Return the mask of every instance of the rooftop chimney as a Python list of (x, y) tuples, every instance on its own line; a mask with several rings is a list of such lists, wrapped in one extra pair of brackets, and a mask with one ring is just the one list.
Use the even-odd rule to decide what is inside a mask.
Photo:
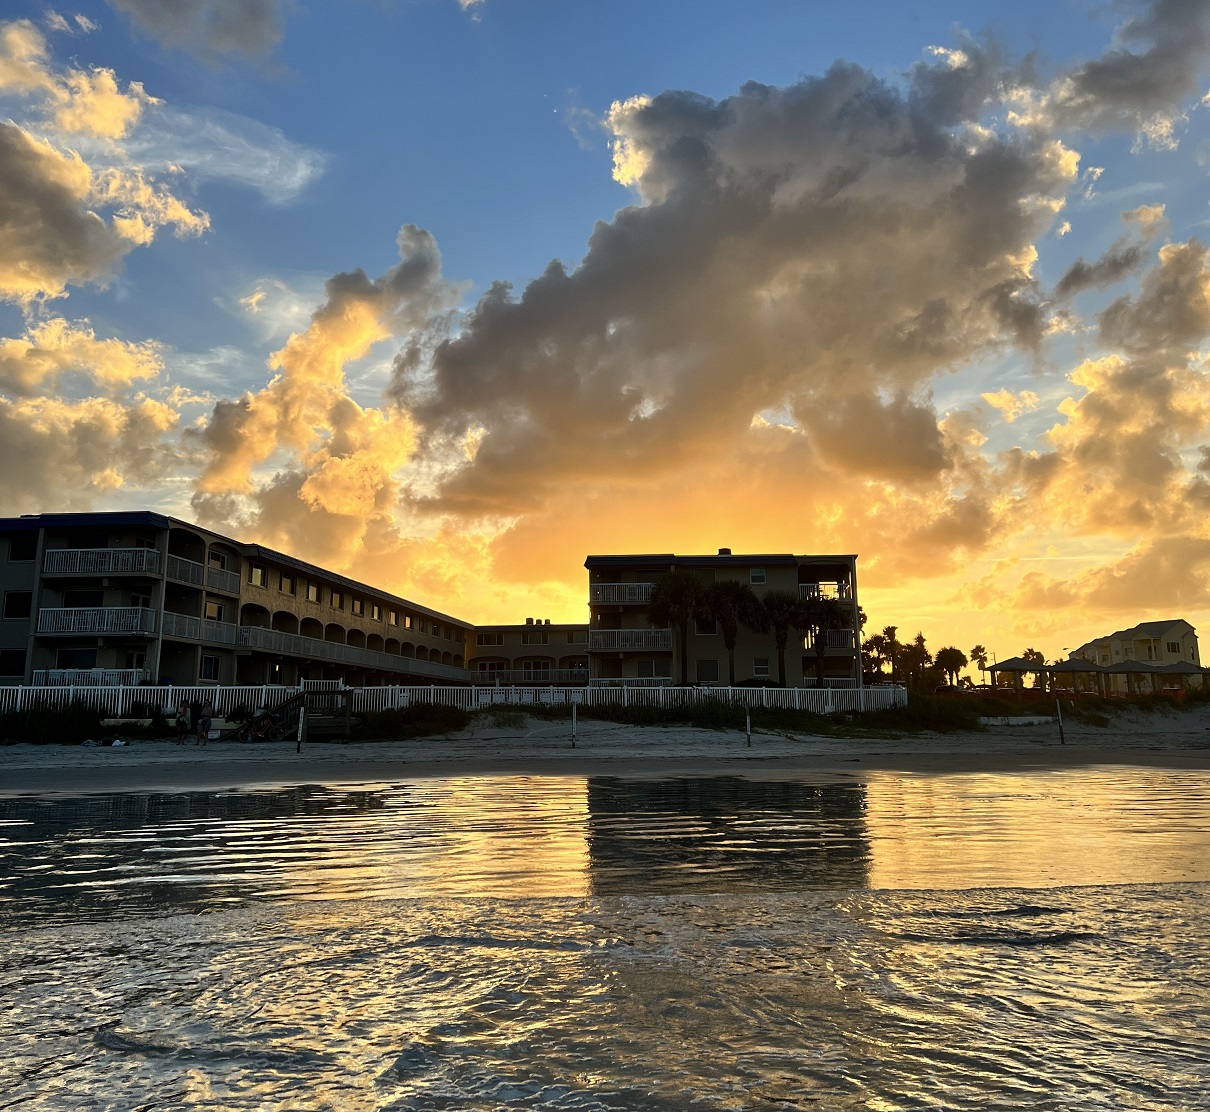
[(718, 556), (728, 556), (732, 555), (732, 550), (729, 548), (718, 548)]
[(526, 625), (531, 627), (534, 623), (534, 619), (531, 617), (526, 617)]

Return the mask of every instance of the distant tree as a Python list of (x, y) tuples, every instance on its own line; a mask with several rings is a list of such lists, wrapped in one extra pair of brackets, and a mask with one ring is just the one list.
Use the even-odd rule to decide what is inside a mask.
[[(1031, 647), (1027, 647), (1022, 654), (1024, 660), (1041, 667), (1045, 665), (1045, 658), (1042, 652)], [(1046, 674), (1043, 672), (1038, 672), (1034, 674), (1034, 687), (1044, 689), (1046, 685)]]
[(703, 615), (708, 620), (718, 621), (729, 661), (729, 686), (735, 686), (735, 654), (740, 626), (762, 633), (768, 624), (760, 601), (749, 584), (734, 579), (724, 579), (707, 586), (701, 604)]
[(857, 609), (858, 625), (858, 631), (863, 632), (868, 620), (867, 615), (863, 608), (859, 605)]
[(780, 686), (786, 687), (785, 651), (790, 629), (801, 630), (807, 621), (804, 604), (798, 593), (779, 590), (765, 592), (761, 601), (768, 624), (773, 630), (778, 656), (778, 681)]
[(968, 658), (960, 649), (951, 646), (940, 649), (935, 655), (934, 662), (947, 676), (950, 684), (956, 686), (958, 681), (957, 676), (958, 672), (968, 664)]
[(882, 630), (884, 659), (889, 664), (891, 682), (896, 681), (896, 669), (899, 653), (902, 647), (897, 638), (897, 626), (889, 625)]
[(882, 634), (876, 633), (863, 641), (861, 646), (863, 671), (872, 678), (881, 677), (886, 641)]
[(925, 637), (919, 632), (911, 643), (901, 647), (898, 654), (900, 667), (907, 682), (918, 690), (922, 688), (925, 672), (932, 663), (932, 656), (927, 650)]
[(811, 637), (815, 656), (816, 685), (822, 687), (824, 683), (825, 662), (828, 645), (828, 631), (846, 628), (848, 621), (846, 609), (835, 599), (820, 597), (803, 600), (803, 630)]
[(985, 678), (982, 674), (986, 672), (989, 653), (987, 649), (981, 644), (977, 644), (969, 651), (969, 659), (973, 663), (980, 669), (981, 675), (981, 682), (986, 682)]
[(702, 580), (691, 572), (678, 569), (658, 576), (655, 580), (646, 610), (647, 619), (653, 627), (675, 629), (678, 636), (680, 656), (682, 686), (688, 686), (688, 654), (687, 649), (689, 625), (702, 613), (706, 587)]

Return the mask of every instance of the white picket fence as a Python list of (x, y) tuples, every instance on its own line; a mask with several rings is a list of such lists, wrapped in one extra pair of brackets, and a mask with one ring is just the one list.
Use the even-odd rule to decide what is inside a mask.
[[(839, 711), (869, 711), (907, 705), (907, 693), (903, 687), (889, 685), (861, 688), (648, 687), (567, 687), (534, 685), (501, 687), (446, 686), (392, 686), (351, 688), (354, 713), (400, 709), (420, 702), (456, 706), (469, 711), (493, 705), (554, 705), (575, 703), (587, 706), (673, 706), (718, 700), (750, 707), (803, 710), (821, 714)], [(172, 715), (181, 701), (212, 704), (217, 717), (241, 707), (251, 711), (273, 708), (298, 693), (301, 688), (267, 685), (259, 686), (203, 686), (69, 687), (0, 686), (0, 714), (36, 706), (63, 706), (79, 700), (97, 706), (108, 717), (125, 717), (134, 711), (157, 707)]]

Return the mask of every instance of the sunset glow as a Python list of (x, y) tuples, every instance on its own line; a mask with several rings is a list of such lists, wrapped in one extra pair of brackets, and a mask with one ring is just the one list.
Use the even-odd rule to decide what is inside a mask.
[(553, 5), (474, 0), (303, 7), (267, 0), (202, 0), (185, 20), (167, 0), (112, 0), (59, 10), (20, 0), (0, 24), (0, 514), (150, 508), (280, 550), (473, 622), (586, 621), (588, 553), (856, 552), (868, 627), (1010, 656), (1033, 644), (1052, 659), (1098, 634), (1153, 618), (1210, 617), (1209, 264), (1206, 235), (1210, 5), (1192, 0), (1093, 4), (931, 4), (915, 15), (879, 2), (821, 15), (818, 5), (767, 4), (752, 13), (719, 3)]

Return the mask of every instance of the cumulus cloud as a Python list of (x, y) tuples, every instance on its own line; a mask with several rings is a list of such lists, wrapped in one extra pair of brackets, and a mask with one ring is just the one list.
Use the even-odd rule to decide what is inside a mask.
[(30, 395), (36, 392), (66, 388), (71, 376), (79, 376), (90, 384), (113, 389), (129, 386), (137, 380), (152, 379), (162, 370), (161, 349), (155, 343), (132, 343), (114, 339), (98, 339), (87, 321), (70, 322), (62, 318), (53, 318), (30, 326), (20, 339), (0, 339), (0, 389), (11, 394)]

